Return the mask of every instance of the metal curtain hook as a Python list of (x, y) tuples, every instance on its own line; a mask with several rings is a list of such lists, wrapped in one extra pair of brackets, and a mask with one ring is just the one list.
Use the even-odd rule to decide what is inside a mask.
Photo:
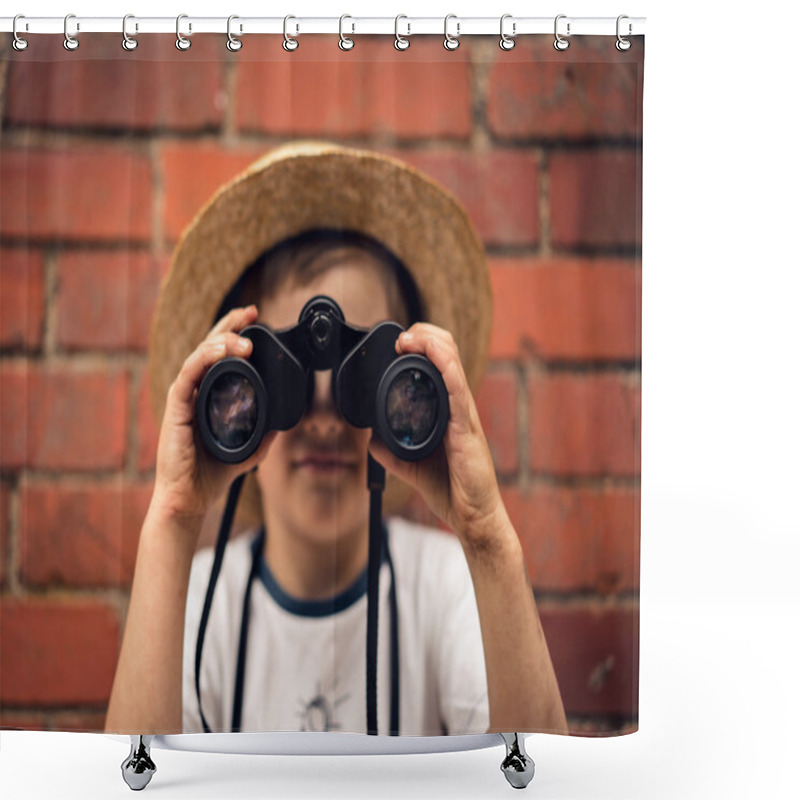
[[(28, 46), (29, 42), (25, 39), (19, 36), (17, 29), (18, 20), (25, 19), (24, 15), (19, 14), (14, 16), (12, 28), (13, 34), (13, 48), (18, 51), (24, 51)], [(27, 24), (26, 29), (27, 31)]]
[[(343, 33), (343, 24), (345, 19), (352, 19), (351, 15), (345, 14), (340, 17), (339, 24), (339, 33), (340, 39), (338, 44), (341, 50), (346, 51), (353, 49), (355, 43), (353, 39), (348, 37), (345, 37)], [(352, 29), (354, 33), (355, 30), (355, 25), (353, 22)]]
[[(176, 48), (182, 51), (185, 51), (189, 49), (191, 45), (191, 40), (182, 35), (180, 28), (181, 20), (189, 17), (187, 14), (178, 14), (176, 21)], [(191, 34), (191, 23), (189, 23), (189, 31)]]
[(512, 21), (512, 32), (510, 36), (504, 32), (504, 24), (506, 19), (510, 18), (514, 15), (509, 14), (505, 14), (501, 17), (500, 24), (500, 36), (499, 47), (503, 50), (507, 51), (513, 49), (515, 45), (515, 41), (513, 37), (516, 35), (516, 23)]
[[(122, 31), (123, 38), (121, 43), (123, 48), (127, 51), (132, 51), (136, 49), (138, 45), (138, 41), (127, 33), (127, 23), (129, 19), (135, 19), (134, 15), (130, 14), (126, 14), (123, 18)], [(134, 29), (138, 31), (138, 24), (136, 24)]]
[(456, 26), (456, 35), (452, 36), (448, 31), (448, 23), (450, 19), (457, 18), (457, 14), (449, 14), (445, 17), (444, 26), (444, 40), (443, 44), (445, 48), (450, 51), (456, 50), (460, 44), (458, 37), (460, 36), (460, 23), (457, 19)]
[[(284, 38), (283, 47), (286, 51), (291, 52), (295, 51), (299, 46), (299, 42), (297, 38), (294, 38), (289, 35), (287, 29), (287, 24), (290, 19), (295, 19), (297, 18), (291, 15), (287, 15), (284, 19)], [(299, 33), (299, 26), (298, 31)]]
[[(407, 50), (410, 46), (410, 41), (408, 38), (404, 37), (399, 34), (399, 19), (408, 19), (406, 15), (398, 15), (395, 19), (395, 39), (394, 46), (399, 51)], [(410, 23), (407, 23), (407, 36), (410, 36)]]
[[(238, 52), (243, 47), (243, 42), (232, 34), (231, 29), (231, 25), (232, 21), (240, 18), (235, 15), (228, 16), (227, 29), (227, 34), (228, 40), (226, 44), (227, 49), (232, 52)], [(240, 24), (240, 32), (243, 30)]]
[[(70, 51), (73, 51), (77, 49), (79, 45), (78, 39), (70, 35), (68, 31), (68, 24), (70, 19), (76, 18), (76, 14), (66, 14), (64, 22), (64, 48)], [(79, 23), (76, 23), (76, 32), (80, 30)]]
[[(617, 41), (615, 45), (618, 50), (622, 52), (629, 50), (632, 44), (630, 40), (622, 36), (620, 32), (620, 24), (623, 19), (629, 19), (629, 17), (625, 15), (620, 15), (617, 19), (616, 29)], [(628, 23), (628, 35), (631, 35), (632, 31), (632, 24)]]
[[(555, 17), (554, 30), (555, 37), (554, 46), (557, 51), (565, 51), (569, 46), (569, 41), (559, 33), (558, 29), (559, 21), (568, 17), (564, 14), (560, 14)], [(567, 21), (567, 36), (570, 36), (570, 23)]]

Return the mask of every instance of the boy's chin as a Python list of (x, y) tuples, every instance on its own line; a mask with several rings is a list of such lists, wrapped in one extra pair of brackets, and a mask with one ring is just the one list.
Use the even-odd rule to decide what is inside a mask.
[(318, 491), (315, 496), (308, 497), (301, 510), (296, 516), (296, 520), (309, 538), (317, 541), (321, 544), (330, 543), (351, 535), (358, 530), (366, 530), (369, 522), (369, 504), (368, 497), (364, 500), (346, 494), (342, 497), (339, 493)]

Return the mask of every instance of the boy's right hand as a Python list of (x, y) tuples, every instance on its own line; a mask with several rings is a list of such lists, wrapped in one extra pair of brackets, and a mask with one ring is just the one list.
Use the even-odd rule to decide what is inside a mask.
[(255, 306), (233, 309), (216, 324), (207, 336), (186, 360), (168, 393), (158, 444), (153, 502), (157, 503), (161, 512), (176, 519), (200, 521), (211, 506), (237, 476), (250, 470), (264, 458), (275, 433), (268, 434), (254, 454), (246, 461), (239, 464), (224, 464), (208, 454), (199, 438), (195, 421), (195, 404), (198, 388), (204, 374), (213, 364), (225, 357), (234, 356), (248, 359), (252, 349), (252, 343), (249, 339), (239, 336), (238, 332), (257, 321), (258, 313)]

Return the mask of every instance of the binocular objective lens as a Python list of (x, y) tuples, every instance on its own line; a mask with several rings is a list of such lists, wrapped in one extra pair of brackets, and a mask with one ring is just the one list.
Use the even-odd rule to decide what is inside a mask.
[(435, 386), (431, 378), (419, 369), (411, 368), (398, 374), (389, 387), (386, 397), (386, 416), (389, 429), (396, 440), (402, 445), (415, 446), (422, 444), (430, 437), (436, 424), (439, 411), (439, 402)]
[(257, 421), (258, 407), (256, 391), (252, 383), (243, 375), (236, 373), (228, 373), (222, 375), (215, 381), (210, 390), (207, 403), (207, 420), (213, 436), (222, 447), (233, 450), (240, 448), (247, 443), (254, 433)]

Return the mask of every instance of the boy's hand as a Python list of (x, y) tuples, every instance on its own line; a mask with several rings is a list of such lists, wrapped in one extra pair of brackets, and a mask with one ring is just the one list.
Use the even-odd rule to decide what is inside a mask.
[(370, 452), (383, 466), (419, 491), (433, 512), (459, 535), (464, 546), (482, 550), (496, 542), (496, 535), (508, 522), (497, 482), (493, 463), (455, 342), (449, 332), (428, 323), (416, 323), (397, 338), (396, 349), (399, 354), (414, 353), (426, 356), (441, 373), (449, 396), (450, 418), (442, 445), (432, 455), (420, 462), (406, 462), (394, 456), (375, 435), (370, 442)]
[(198, 387), (205, 372), (216, 362), (227, 356), (250, 357), (253, 342), (236, 334), (257, 320), (258, 313), (255, 306), (233, 310), (218, 322), (203, 341), (186, 360), (169, 390), (158, 443), (155, 484), (153, 499), (164, 513), (179, 519), (200, 518), (238, 475), (250, 470), (264, 458), (274, 434), (266, 436), (258, 449), (247, 461), (235, 465), (224, 464), (209, 455), (196, 434), (195, 405)]

